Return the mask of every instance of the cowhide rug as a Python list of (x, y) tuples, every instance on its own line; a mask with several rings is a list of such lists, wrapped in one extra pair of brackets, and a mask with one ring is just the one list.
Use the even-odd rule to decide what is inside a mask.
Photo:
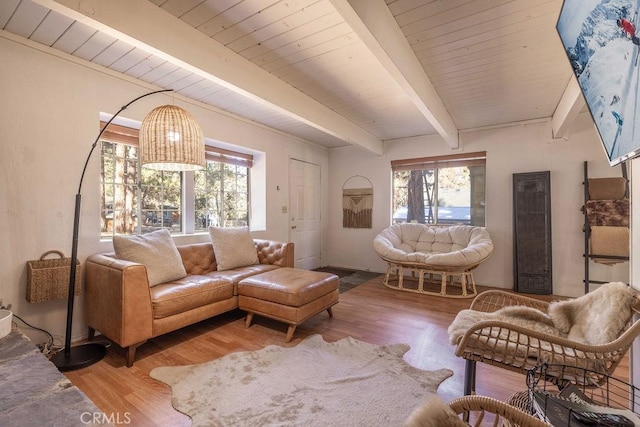
[(257, 351), (233, 353), (212, 361), (196, 365), (154, 368), (150, 375), (172, 387), (172, 405), (179, 411), (191, 417), (194, 426), (316, 426), (337, 425), (346, 426), (401, 426), (416, 407), (435, 391), (441, 382), (453, 374), (449, 369), (426, 371), (412, 367), (403, 360), (403, 355), (410, 349), (406, 344), (373, 345), (348, 337), (333, 343), (326, 343), (320, 335), (313, 335), (294, 347), (286, 348), (274, 344)]

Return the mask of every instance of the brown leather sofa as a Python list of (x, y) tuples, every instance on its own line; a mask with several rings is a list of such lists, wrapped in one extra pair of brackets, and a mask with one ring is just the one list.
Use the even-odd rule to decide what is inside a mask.
[(218, 272), (212, 243), (200, 243), (177, 246), (187, 274), (184, 278), (171, 282), (149, 287), (145, 265), (116, 258), (115, 253), (96, 254), (89, 257), (85, 265), (86, 274), (85, 289), (86, 317), (89, 328), (89, 338), (92, 339), (97, 331), (123, 348), (127, 348), (127, 367), (133, 366), (137, 347), (152, 338), (231, 310), (238, 308), (238, 282), (244, 278), (283, 267), (294, 267), (294, 244), (266, 240), (254, 239), (258, 254), (259, 264)]

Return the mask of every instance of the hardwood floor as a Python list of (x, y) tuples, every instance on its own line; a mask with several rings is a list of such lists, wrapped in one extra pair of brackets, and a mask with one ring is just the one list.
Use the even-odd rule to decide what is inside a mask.
[[(109, 348), (105, 359), (87, 368), (65, 374), (113, 420), (129, 420), (131, 426), (190, 426), (190, 418), (172, 409), (170, 388), (150, 377), (149, 372), (155, 367), (201, 363), (233, 352), (259, 349), (270, 344), (294, 346), (307, 336), (318, 333), (327, 341), (335, 341), (347, 336), (371, 343), (382, 344), (405, 343), (412, 347), (404, 359), (415, 367), (425, 369), (450, 368), (455, 374), (440, 385), (437, 393), (447, 402), (463, 394), (464, 361), (454, 355), (454, 347), (448, 343), (447, 328), (457, 313), (470, 305), (471, 299), (451, 299), (396, 291), (383, 287), (381, 276), (341, 295), (339, 304), (333, 307), (334, 318), (330, 318), (323, 312), (298, 327), (291, 343), (284, 343), (287, 328), (285, 324), (256, 316), (251, 327), (245, 330), (243, 313), (239, 311), (230, 312), (151, 340), (138, 348), (136, 362), (132, 368), (125, 367), (125, 351), (114, 345)], [(477, 367), (477, 393), (503, 400), (515, 392), (526, 389), (525, 376), (479, 363)], [(383, 390), (385, 394), (402, 390)]]

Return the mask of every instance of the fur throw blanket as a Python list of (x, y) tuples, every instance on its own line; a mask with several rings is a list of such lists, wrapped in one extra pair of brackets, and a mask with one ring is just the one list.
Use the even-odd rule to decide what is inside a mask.
[(637, 299), (637, 291), (622, 282), (612, 282), (603, 285), (591, 292), (577, 298), (563, 301), (557, 301), (550, 303), (546, 313), (530, 307), (522, 306), (511, 306), (502, 308), (494, 312), (487, 313), (468, 309), (460, 311), (448, 329), (450, 343), (455, 345), (468, 329), (478, 322), (488, 320), (501, 321), (547, 334), (566, 338), (574, 341), (592, 345), (600, 345), (608, 343), (616, 339), (623, 330), (633, 314), (632, 309)]
[(632, 309), (636, 301), (637, 292), (631, 287), (621, 282), (613, 282), (604, 285), (593, 291), (575, 299), (550, 303), (548, 313), (554, 324), (568, 339), (593, 345), (600, 345), (608, 343), (616, 339), (621, 333), (633, 314)]
[(455, 345), (467, 330), (471, 329), (476, 323), (484, 321), (498, 321), (507, 323), (513, 325), (551, 335), (559, 336), (563, 335), (561, 331), (553, 326), (553, 322), (549, 316), (537, 309), (525, 306), (508, 306), (500, 309), (494, 312), (483, 312), (467, 309), (460, 311), (448, 329), (449, 338), (451, 344)]
[(470, 425), (461, 420), (455, 412), (435, 394), (430, 394), (422, 405), (416, 408), (404, 424), (405, 427), (440, 427), (444, 426), (451, 427), (467, 427)]

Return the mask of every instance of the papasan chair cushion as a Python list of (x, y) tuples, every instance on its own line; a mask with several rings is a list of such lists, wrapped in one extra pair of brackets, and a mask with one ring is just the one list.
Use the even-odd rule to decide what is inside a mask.
[(491, 237), (484, 227), (462, 225), (444, 226), (433, 226), (416, 223), (399, 223), (391, 226), (381, 232), (374, 240), (374, 249), (380, 257), (389, 262), (404, 264), (414, 264), (437, 268), (454, 269), (462, 269), (474, 267), (490, 256), (494, 248)]

